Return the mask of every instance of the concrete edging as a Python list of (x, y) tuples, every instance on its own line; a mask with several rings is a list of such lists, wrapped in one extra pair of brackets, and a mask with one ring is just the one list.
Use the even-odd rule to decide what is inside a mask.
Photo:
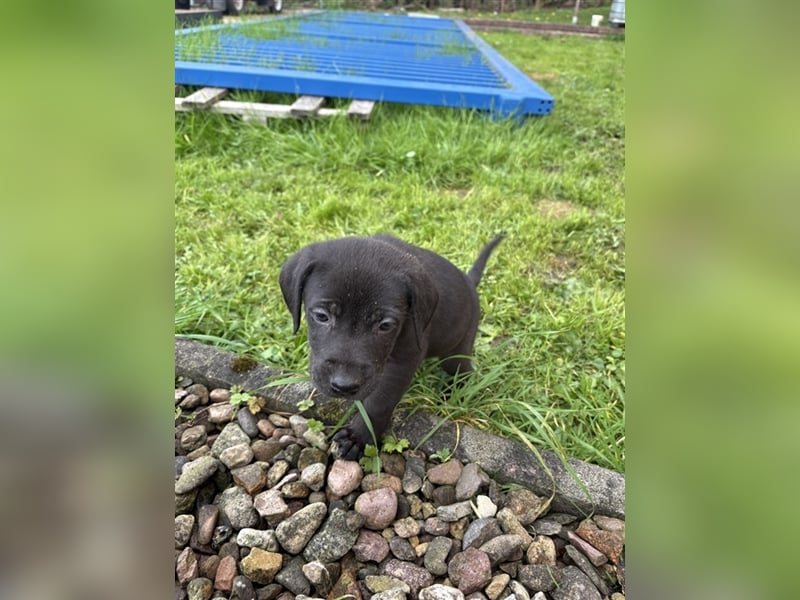
[[(539, 451), (540, 459), (525, 444), (507, 439), (466, 426), (461, 426), (418, 411), (411, 414), (396, 410), (392, 425), (393, 433), (399, 438), (407, 438), (414, 448), (438, 426), (437, 431), (419, 446), (427, 456), (444, 448), (455, 449), (454, 456), (460, 460), (477, 463), (497, 482), (519, 484), (542, 496), (552, 496), (552, 510), (583, 516), (598, 514), (625, 518), (625, 478), (623, 474), (572, 458), (565, 465), (554, 453), (544, 450)], [(232, 368), (237, 354), (185, 339), (175, 338), (175, 373), (212, 388), (238, 385), (248, 391), (254, 391), (267, 400), (267, 410), (304, 414), (332, 425), (335, 421), (330, 418), (331, 409), (341, 416), (341, 401), (329, 400), (316, 393), (310, 383), (294, 384), (265, 388), (266, 381), (281, 375), (281, 371), (257, 363), (246, 371), (238, 372)], [(308, 411), (300, 411), (296, 405), (311, 396), (316, 404)]]

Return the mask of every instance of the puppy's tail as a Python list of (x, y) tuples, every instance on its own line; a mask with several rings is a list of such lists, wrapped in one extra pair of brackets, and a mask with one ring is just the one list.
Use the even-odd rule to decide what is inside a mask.
[(487, 262), (489, 257), (497, 245), (505, 238), (505, 234), (500, 234), (491, 240), (481, 251), (475, 262), (467, 274), (475, 287), (477, 287), (481, 279)]

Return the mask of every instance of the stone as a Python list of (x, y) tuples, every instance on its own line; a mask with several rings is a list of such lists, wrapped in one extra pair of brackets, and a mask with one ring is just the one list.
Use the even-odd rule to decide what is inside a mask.
[(380, 456), (383, 470), (386, 474), (395, 476), (402, 481), (405, 472), (406, 464), (405, 459), (401, 454), (393, 453), (381, 453)]
[(185, 390), (187, 394), (193, 394), (197, 396), (200, 400), (200, 404), (204, 405), (208, 404), (209, 400), (209, 393), (208, 389), (203, 385), (198, 383), (194, 383), (196, 384), (189, 385)]
[(414, 494), (422, 488), (423, 482), (423, 478), (425, 474), (425, 461), (423, 457), (408, 454), (406, 457), (406, 466), (402, 482), (404, 494)]
[(467, 463), (463, 468), (458, 480), (455, 485), (455, 497), (456, 501), (468, 500), (477, 494), (482, 488), (488, 484), (489, 479), (477, 463)]
[(246, 557), (242, 559), (240, 564), (242, 573), (255, 583), (260, 584), (266, 584), (271, 583), (276, 574), (281, 570), (283, 558), (281, 554), (267, 551), (260, 548), (253, 547)]
[(333, 586), (333, 578), (329, 569), (322, 563), (318, 561), (312, 561), (301, 566), (301, 568), (304, 575), (314, 589), (322, 596), (328, 596)]
[(275, 530), (278, 542), (288, 553), (297, 554), (301, 553), (324, 520), (327, 513), (327, 506), (323, 503), (313, 503), (301, 509), (280, 523)]
[(303, 567), (305, 563), (301, 556), (296, 556), (284, 563), (283, 568), (274, 576), (274, 581), (278, 583), (296, 595), (306, 595), (310, 593), (311, 589), (311, 584), (304, 574)]
[(334, 508), (325, 522), (320, 529), (311, 539), (306, 546), (303, 555), (307, 561), (318, 560), (322, 562), (334, 562), (349, 552), (358, 537), (359, 531), (364, 524), (364, 517), (356, 512), (349, 512), (338, 508)]
[(289, 516), (290, 512), (289, 508), (282, 496), (279, 490), (267, 490), (256, 495), (254, 499), (254, 507), (260, 516), (265, 518), (269, 521), (279, 522)]
[(194, 394), (188, 394), (180, 401), (179, 405), (181, 409), (189, 411), (193, 410), (197, 408), (201, 405), (201, 399), (198, 395)]
[(270, 413), (267, 418), (275, 427), (280, 428), (285, 428), (289, 427), (290, 423), (287, 417), (274, 413)]
[(222, 463), (231, 470), (249, 464), (252, 460), (254, 456), (249, 442), (234, 445), (226, 449), (220, 453), (219, 458)]
[(619, 532), (624, 535), (625, 529), (625, 521), (612, 517), (601, 515), (595, 515), (592, 520), (601, 530)]
[(441, 584), (435, 584), (419, 591), (419, 600), (464, 600), (465, 598), (464, 594), (459, 589)]
[(578, 549), (571, 545), (567, 545), (565, 549), (566, 553), (576, 566), (584, 573), (594, 586), (600, 592), (602, 596), (608, 596), (610, 591), (605, 583), (601, 578), (594, 566), (591, 563)]
[(217, 568), (214, 583), (214, 588), (224, 592), (231, 592), (233, 585), (233, 580), (238, 573), (236, 558), (232, 556), (227, 556), (221, 559)]
[(489, 557), (492, 567), (501, 563), (522, 559), (522, 539), (518, 536), (514, 534), (503, 534), (492, 539), (484, 543), (479, 549)]
[(590, 561), (595, 566), (600, 566), (609, 561), (607, 556), (584, 539), (572, 531), (566, 530), (564, 533), (564, 537), (574, 546), (580, 550)]
[(567, 566), (562, 571), (558, 587), (554, 588), (550, 593), (553, 600), (602, 600), (601, 594), (594, 586), (587, 576), (578, 568), (574, 566)]
[(442, 485), (434, 488), (430, 496), (433, 504), (437, 506), (454, 504), (456, 501), (454, 485)]
[(415, 551), (408, 540), (399, 536), (395, 536), (389, 540), (389, 548), (393, 555), (397, 558), (404, 561), (412, 561), (416, 560), (417, 556)]
[(251, 581), (246, 576), (239, 575), (234, 578), (231, 598), (235, 598), (239, 600), (257, 600), (257, 594)]
[(511, 579), (509, 575), (504, 573), (502, 573), (493, 577), (486, 587), (484, 591), (489, 600), (497, 600), (507, 587)]
[(363, 515), (365, 522), (365, 526), (374, 530), (381, 530), (391, 525), (394, 520), (397, 513), (398, 503), (397, 496), (390, 488), (381, 488), (361, 494), (356, 500), (354, 508), (357, 513)]
[(237, 423), (227, 423), (211, 447), (211, 453), (216, 458), (220, 458), (221, 453), (234, 446), (241, 444), (245, 444), (249, 445), (251, 441), (249, 436), (243, 431)]
[(254, 438), (258, 437), (259, 431), (257, 424), (258, 418), (246, 407), (240, 407), (236, 414), (236, 420), (240, 427), (249, 437)]
[(488, 584), (492, 576), (490, 559), (487, 554), (474, 548), (469, 548), (454, 555), (448, 566), (448, 575), (451, 581), (465, 594), (470, 594), (479, 590)]
[(232, 394), (231, 394), (230, 390), (222, 388), (214, 388), (209, 393), (209, 399), (211, 403), (223, 402), (228, 403), (230, 400)]
[(471, 519), (467, 516), (465, 516), (457, 521), (450, 523), (449, 532), (450, 537), (456, 540), (463, 540), (463, 537)]
[(176, 568), (175, 570), (178, 581), (182, 586), (186, 586), (191, 581), (199, 576), (199, 569), (196, 555), (190, 547), (186, 547), (178, 556), (176, 560)]
[(393, 490), (399, 496), (402, 492), (402, 483), (401, 479), (395, 476), (382, 473), (370, 473), (363, 478), (361, 484), (361, 489), (364, 491), (371, 491), (383, 487), (387, 487)]
[(407, 594), (399, 589), (392, 589), (384, 592), (380, 592), (376, 594), (372, 595), (371, 600), (407, 600)]
[(319, 491), (325, 484), (326, 465), (321, 463), (312, 463), (303, 469), (300, 476), (300, 481), (311, 490), (315, 491)]
[(522, 545), (523, 551), (527, 549), (531, 542), (532, 538), (531, 536), (518, 520), (515, 514), (510, 509), (504, 508), (497, 513), (497, 521), (504, 533), (509, 534), (514, 534), (520, 537), (522, 541)]
[(180, 442), (181, 449), (188, 453), (204, 445), (207, 439), (207, 433), (204, 425), (197, 425), (186, 429), (181, 433)]
[(523, 526), (531, 525), (538, 517), (543, 512), (547, 509), (548, 505), (545, 499), (538, 496), (529, 490), (525, 489), (515, 489), (507, 493), (505, 507), (511, 510)]
[[(530, 596), (526, 588), (520, 583), (517, 581), (513, 580), (508, 584), (508, 589), (514, 596), (516, 600), (531, 600)], [(534, 600), (548, 600), (544, 593), (538, 592), (534, 598)]]
[(187, 590), (188, 600), (208, 600), (211, 598), (213, 591), (213, 582), (209, 579), (205, 577), (198, 577), (189, 582), (187, 586)]
[(203, 504), (197, 511), (198, 542), (204, 545), (210, 543), (216, 526), (219, 514), (219, 510), (217, 506), (212, 504)]
[(557, 568), (546, 565), (520, 565), (518, 569), (517, 580), (525, 586), (529, 591), (536, 592), (549, 592), (554, 589), (559, 585), (561, 575), (561, 571)]
[(469, 524), (463, 536), (462, 543), (463, 548), (475, 547), (478, 548), (487, 542), (503, 533), (497, 519), (492, 518), (474, 520)]
[(219, 425), (231, 422), (234, 417), (236, 408), (232, 405), (227, 403), (216, 403), (210, 405), (208, 409), (208, 422)]
[(473, 513), (469, 500), (456, 503), (437, 507), (437, 515), (442, 521), (453, 522)]
[(261, 491), (266, 485), (266, 463), (260, 462), (255, 462), (241, 467), (232, 469), (231, 474), (234, 482), (245, 490), (249, 495), (254, 495)]
[(278, 552), (280, 549), (275, 531), (271, 530), (264, 530), (252, 528), (244, 528), (239, 531), (236, 538), (236, 543), (241, 547), (245, 547), (249, 548), (256, 547), (273, 552)]
[(427, 570), (434, 575), (439, 576), (443, 576), (447, 574), (447, 559), (453, 545), (453, 541), (450, 538), (442, 536), (436, 536), (428, 545), (427, 550), (424, 556), (424, 565)]
[(330, 445), (325, 433), (322, 431), (318, 431), (306, 430), (301, 438), (306, 441), (309, 445), (322, 451), (326, 451)]
[(181, 474), (175, 482), (175, 494), (182, 495), (192, 491), (198, 488), (215, 474), (219, 465), (218, 461), (211, 455), (205, 455), (186, 464), (183, 468)]
[(189, 542), (195, 522), (195, 518), (194, 515), (188, 514), (183, 514), (175, 517), (175, 528), (174, 532), (175, 540), (175, 549), (183, 549)]
[(494, 517), (497, 513), (498, 508), (491, 500), (488, 496), (480, 495), (476, 499), (476, 513), (479, 518), (489, 518)]
[(366, 529), (362, 529), (352, 549), (356, 559), (361, 562), (371, 562), (380, 563), (385, 559), (389, 552), (389, 546), (386, 540), (379, 534), (373, 531)]
[(365, 579), (365, 584), (368, 590), (373, 593), (379, 593), (396, 589), (402, 590), (406, 594), (410, 593), (410, 588), (405, 582), (395, 577), (387, 575), (368, 575)]
[(529, 564), (547, 565), (555, 567), (557, 557), (555, 544), (551, 538), (547, 536), (537, 535), (532, 540), (526, 552), (526, 559)]
[[(621, 530), (603, 530), (599, 528), (594, 521), (587, 519), (580, 523), (575, 533), (594, 547), (611, 560), (614, 564), (618, 564), (625, 543), (624, 528), (624, 523), (622, 523)], [(587, 556), (594, 566), (600, 566), (588, 554)]]
[(277, 440), (256, 440), (251, 443), (251, 449), (254, 455), (254, 460), (267, 463), (271, 462), (277, 454), (281, 451), (281, 447)]
[(281, 492), (284, 498), (291, 499), (307, 498), (310, 493), (310, 488), (300, 481), (292, 481), (284, 484), (281, 488)]
[(336, 459), (332, 465), (328, 474), (327, 483), (327, 489), (334, 497), (342, 497), (357, 489), (361, 483), (363, 476), (363, 472), (358, 462), (340, 459)]
[(238, 486), (234, 486), (224, 490), (218, 497), (217, 502), (221, 514), (225, 516), (233, 529), (238, 530), (248, 527), (255, 527), (259, 521), (259, 515), (253, 506), (253, 499), (248, 493)]
[(427, 479), (432, 483), (436, 485), (456, 485), (462, 473), (463, 466), (461, 462), (455, 459), (451, 459), (444, 463), (431, 467), (427, 473)]
[(257, 421), (257, 426), (259, 433), (267, 439), (271, 438), (276, 428), (267, 418), (262, 418)]
[(422, 528), (420, 522), (410, 516), (405, 518), (395, 521), (392, 526), (397, 536), (407, 539), (416, 536), (418, 536)]
[(404, 582), (408, 585), (412, 598), (416, 598), (420, 590), (433, 584), (434, 580), (433, 576), (427, 570), (412, 563), (392, 558), (381, 566), (381, 574), (389, 575), (398, 579)]
[(552, 536), (559, 535), (563, 529), (563, 524), (551, 519), (544, 518), (542, 519), (537, 519), (532, 526), (535, 532), (540, 535)]
[(201, 555), (198, 560), (199, 570), (200, 577), (204, 577), (212, 581), (212, 586), (216, 575), (217, 569), (220, 563), (220, 557), (217, 555)]
[(267, 487), (271, 489), (278, 487), (284, 476), (288, 471), (290, 467), (289, 461), (284, 460), (276, 460), (269, 469), (267, 473)]
[(449, 531), (449, 523), (440, 519), (437, 517), (429, 517), (424, 522), (424, 529), (426, 533), (437, 536), (446, 535)]

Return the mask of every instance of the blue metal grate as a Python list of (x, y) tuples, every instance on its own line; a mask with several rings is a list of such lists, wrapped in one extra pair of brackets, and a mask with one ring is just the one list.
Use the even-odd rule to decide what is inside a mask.
[(489, 46), (460, 20), (366, 13), (317, 11), (298, 15), (179, 30), (175, 32), (175, 80), (177, 84), (211, 86), (332, 97), (488, 110), (502, 117), (550, 114), (553, 107), (553, 97)]

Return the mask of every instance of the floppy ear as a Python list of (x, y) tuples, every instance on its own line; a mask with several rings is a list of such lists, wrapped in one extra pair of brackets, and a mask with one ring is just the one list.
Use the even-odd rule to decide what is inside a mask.
[(297, 333), (300, 325), (302, 303), (304, 286), (314, 266), (309, 248), (301, 250), (290, 257), (283, 265), (279, 277), (279, 282), (285, 302), (292, 315), (293, 321), (293, 333)]
[(421, 269), (408, 274), (407, 283), (407, 292), (411, 317), (418, 348), (422, 350), (422, 341), (424, 333), (432, 318), (438, 302), (438, 293), (431, 277)]

